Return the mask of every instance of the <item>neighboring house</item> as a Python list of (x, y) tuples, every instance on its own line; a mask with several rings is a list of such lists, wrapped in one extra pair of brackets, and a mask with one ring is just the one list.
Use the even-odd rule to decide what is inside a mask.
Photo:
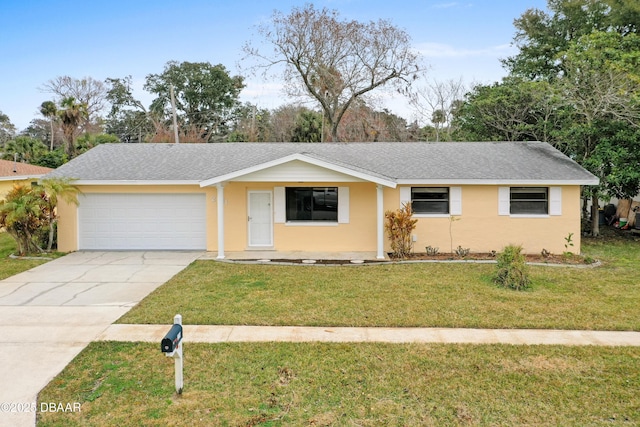
[(60, 251), (170, 249), (217, 251), (218, 258), (225, 258), (225, 251), (275, 250), (280, 251), (373, 251), (382, 259), (390, 247), (383, 227), (385, 211), (397, 209), (411, 201), (418, 223), (414, 232), (415, 250), (422, 253), (428, 244), (445, 252), (459, 245), (474, 252), (499, 251), (508, 244), (521, 244), (527, 253), (539, 253), (543, 248), (556, 254), (565, 251), (565, 237), (572, 233), (574, 245), (567, 250), (580, 252), (580, 185), (596, 185), (599, 179), (545, 142), (450, 142), (444, 143), (228, 143), (206, 144), (104, 144), (92, 149), (47, 176), (74, 178), (82, 193), (79, 206), (60, 204), (58, 245)]
[(0, 160), (0, 199), (4, 199), (6, 194), (10, 191), (15, 184), (27, 185), (31, 185), (32, 182), (36, 182), (42, 177), (54, 169), (34, 165), (6, 160)]

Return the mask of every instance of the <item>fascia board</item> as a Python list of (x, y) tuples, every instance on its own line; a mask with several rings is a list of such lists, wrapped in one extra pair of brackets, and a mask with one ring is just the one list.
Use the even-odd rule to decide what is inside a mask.
[(397, 184), (395, 181), (364, 173), (323, 160), (297, 153), (268, 162), (263, 163), (227, 174), (210, 178), (199, 183), (201, 187), (211, 186), (222, 182), (231, 181), (239, 177), (286, 163), (297, 160), (307, 163), (368, 181), (388, 187), (395, 188)]
[(595, 178), (596, 179), (572, 180), (518, 180), (504, 179), (498, 180), (476, 179), (397, 179), (397, 185), (482, 185), (565, 185), (599, 185), (599, 179)]
[(21, 180), (34, 179), (38, 179), (42, 178), (42, 177), (47, 174), (29, 174), (31, 175), (10, 176), (6, 176), (0, 177), (0, 181), (12, 181), (17, 180), (15, 181)]
[(171, 180), (75, 180), (71, 182), (74, 185), (98, 185), (102, 186), (113, 185), (129, 185), (152, 186), (184, 185), (199, 185), (200, 181)]

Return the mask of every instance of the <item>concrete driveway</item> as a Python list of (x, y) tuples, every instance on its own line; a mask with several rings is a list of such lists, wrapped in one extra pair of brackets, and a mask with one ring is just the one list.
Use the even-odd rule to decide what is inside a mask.
[[(0, 356), (0, 426), (33, 426), (35, 422), (35, 408), (37, 394), (56, 375), (87, 345), (99, 335), (111, 324), (152, 291), (182, 270), (200, 256), (203, 252), (76, 252), (1, 281), (0, 282), (0, 322), (2, 329)], [(175, 313), (167, 313), (167, 324), (171, 324)], [(75, 402), (54, 402), (67, 405)]]

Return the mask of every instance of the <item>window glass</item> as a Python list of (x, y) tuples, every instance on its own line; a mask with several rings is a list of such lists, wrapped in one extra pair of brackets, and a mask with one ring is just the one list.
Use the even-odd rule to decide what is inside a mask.
[(287, 221), (337, 221), (338, 213), (338, 191), (337, 187), (286, 187), (286, 217)]
[(539, 214), (541, 215), (548, 214), (548, 188), (544, 187), (511, 187), (510, 192), (510, 214)]
[(445, 187), (412, 187), (411, 192), (412, 209), (414, 213), (423, 214), (449, 214), (449, 188)]

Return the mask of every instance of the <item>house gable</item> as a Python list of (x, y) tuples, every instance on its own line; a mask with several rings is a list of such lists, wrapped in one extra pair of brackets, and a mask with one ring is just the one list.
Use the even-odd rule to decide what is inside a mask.
[(303, 154), (294, 154), (285, 157), (230, 173), (205, 180), (200, 183), (201, 187), (215, 185), (223, 182), (230, 181), (277, 182), (371, 182), (388, 187), (395, 188), (396, 184), (393, 180), (371, 173), (354, 169)]

